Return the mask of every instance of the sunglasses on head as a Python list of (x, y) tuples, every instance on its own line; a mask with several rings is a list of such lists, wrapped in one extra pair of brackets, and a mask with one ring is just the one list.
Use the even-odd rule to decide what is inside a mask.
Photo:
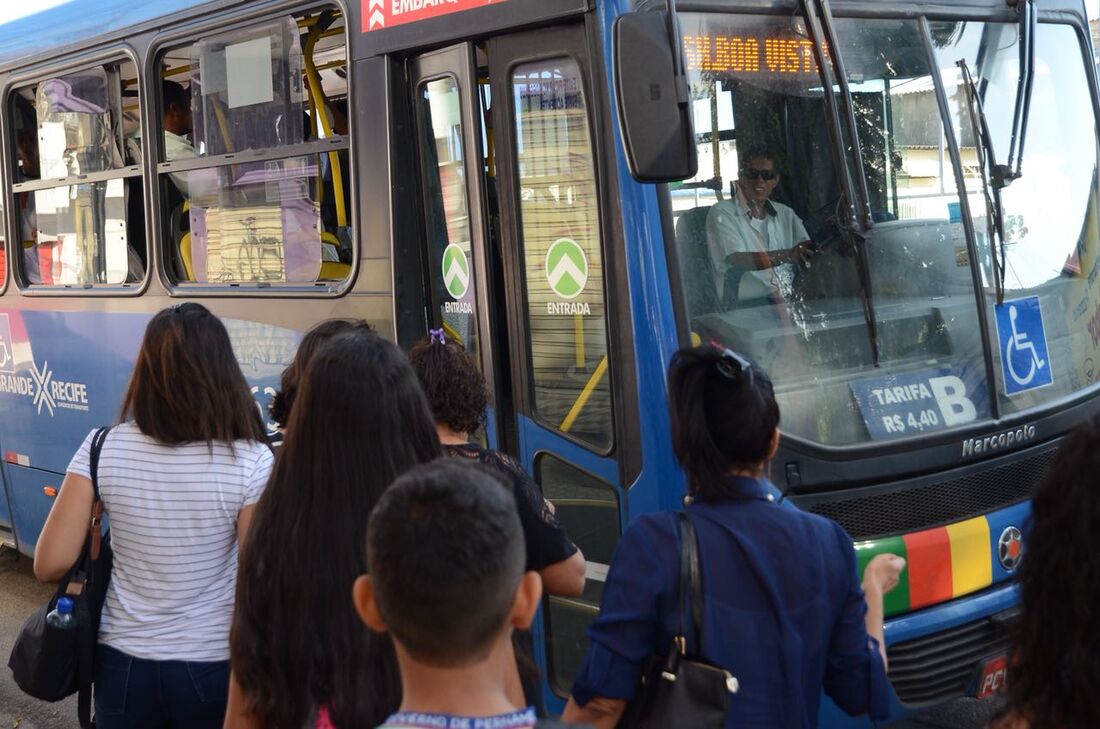
[(749, 179), (762, 179), (766, 181), (770, 181), (776, 178), (778, 175), (775, 171), (769, 170), (761, 170), (749, 168), (745, 168), (740, 171), (741, 177)]

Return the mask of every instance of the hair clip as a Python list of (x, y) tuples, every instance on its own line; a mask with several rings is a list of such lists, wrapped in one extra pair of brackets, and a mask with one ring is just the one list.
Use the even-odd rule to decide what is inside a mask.
[(748, 374), (748, 381), (750, 385), (753, 383), (753, 374), (751, 362), (739, 354), (728, 348), (721, 349), (721, 358), (716, 364), (717, 370), (724, 376), (732, 380), (736, 380), (743, 373)]
[(446, 341), (443, 328), (439, 328), (437, 329), (429, 329), (429, 336), (430, 342), (445, 345)]

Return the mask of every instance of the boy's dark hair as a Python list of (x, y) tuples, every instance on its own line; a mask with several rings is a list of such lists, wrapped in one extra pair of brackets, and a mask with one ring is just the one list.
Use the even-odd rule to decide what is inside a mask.
[(427, 338), (417, 343), (409, 352), (409, 358), (425, 392), (437, 423), (444, 423), (457, 433), (473, 433), (482, 424), (488, 404), (488, 394), (485, 381), (476, 361), (460, 344), (450, 339), (443, 343)]
[(723, 498), (726, 494), (726, 477), (732, 470), (755, 467), (768, 457), (772, 438), (781, 418), (770, 378), (763, 370), (731, 352), (708, 346), (681, 349), (672, 357), (669, 373), (669, 400), (673, 449), (681, 465), (687, 473), (692, 493), (703, 498)]
[(513, 496), (488, 469), (475, 464), (444, 458), (419, 466), (399, 478), (384, 494), (372, 514), (367, 532), (368, 567), (378, 608), (393, 637), (417, 660), (433, 666), (462, 666), (485, 658), (509, 616), (524, 571), (525, 551), (522, 531)]

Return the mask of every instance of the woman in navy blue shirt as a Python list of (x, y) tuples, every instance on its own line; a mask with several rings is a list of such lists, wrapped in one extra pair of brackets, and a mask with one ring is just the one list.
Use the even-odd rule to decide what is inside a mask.
[[(883, 646), (883, 595), (897, 584), (904, 559), (882, 554), (868, 565), (861, 584), (850, 537), (836, 522), (780, 504), (782, 494), (763, 475), (778, 445), (779, 410), (768, 375), (732, 351), (702, 347), (678, 352), (670, 366), (669, 383), (673, 447), (690, 483), (686, 509), (697, 531), (704, 594), (702, 658), (724, 668), (738, 678), (741, 690), (730, 698), (727, 728), (815, 728), (822, 689), (848, 714), (886, 718), (889, 698)], [(667, 654), (680, 624), (678, 597), (680, 548), (675, 512), (645, 514), (632, 521), (616, 550), (603, 593), (600, 615), (588, 631), (591, 643), (563, 717), (567, 721), (613, 728), (636, 690), (645, 662), (653, 654)]]

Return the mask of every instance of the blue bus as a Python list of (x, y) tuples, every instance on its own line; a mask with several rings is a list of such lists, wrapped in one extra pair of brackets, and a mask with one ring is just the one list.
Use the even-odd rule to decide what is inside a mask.
[[(1083, 0), (959, 0), (953, 3), (883, 0), (456, 0), (73, 0), (0, 27), (0, 451), (0, 542), (30, 555), (71, 456), (90, 428), (114, 420), (144, 326), (152, 313), (180, 300), (200, 300), (224, 319), (263, 413), (304, 329), (329, 317), (363, 317), (404, 346), (440, 325), (480, 361), (494, 400), (485, 438), (527, 466), (590, 561), (586, 590), (580, 598), (547, 600), (536, 647), (552, 707), (568, 693), (618, 537), (632, 516), (680, 506), (684, 480), (669, 447), (665, 375), (671, 353), (684, 344), (710, 342), (734, 348), (772, 372), (783, 413), (783, 439), (770, 476), (786, 493), (785, 505), (829, 516), (849, 530), (861, 561), (888, 550), (909, 559), (904, 584), (888, 597), (886, 630), (895, 717), (957, 696), (988, 696), (1004, 682), (1003, 626), (1016, 602), (1011, 577), (1023, 553), (1028, 496), (1072, 426), (1099, 411), (1100, 324), (1097, 81)], [(767, 210), (798, 221), (814, 255), (780, 272), (738, 270), (723, 259), (721, 216), (737, 211), (750, 149), (763, 148), (773, 163)], [(823, 726), (864, 726), (824, 702)]]

